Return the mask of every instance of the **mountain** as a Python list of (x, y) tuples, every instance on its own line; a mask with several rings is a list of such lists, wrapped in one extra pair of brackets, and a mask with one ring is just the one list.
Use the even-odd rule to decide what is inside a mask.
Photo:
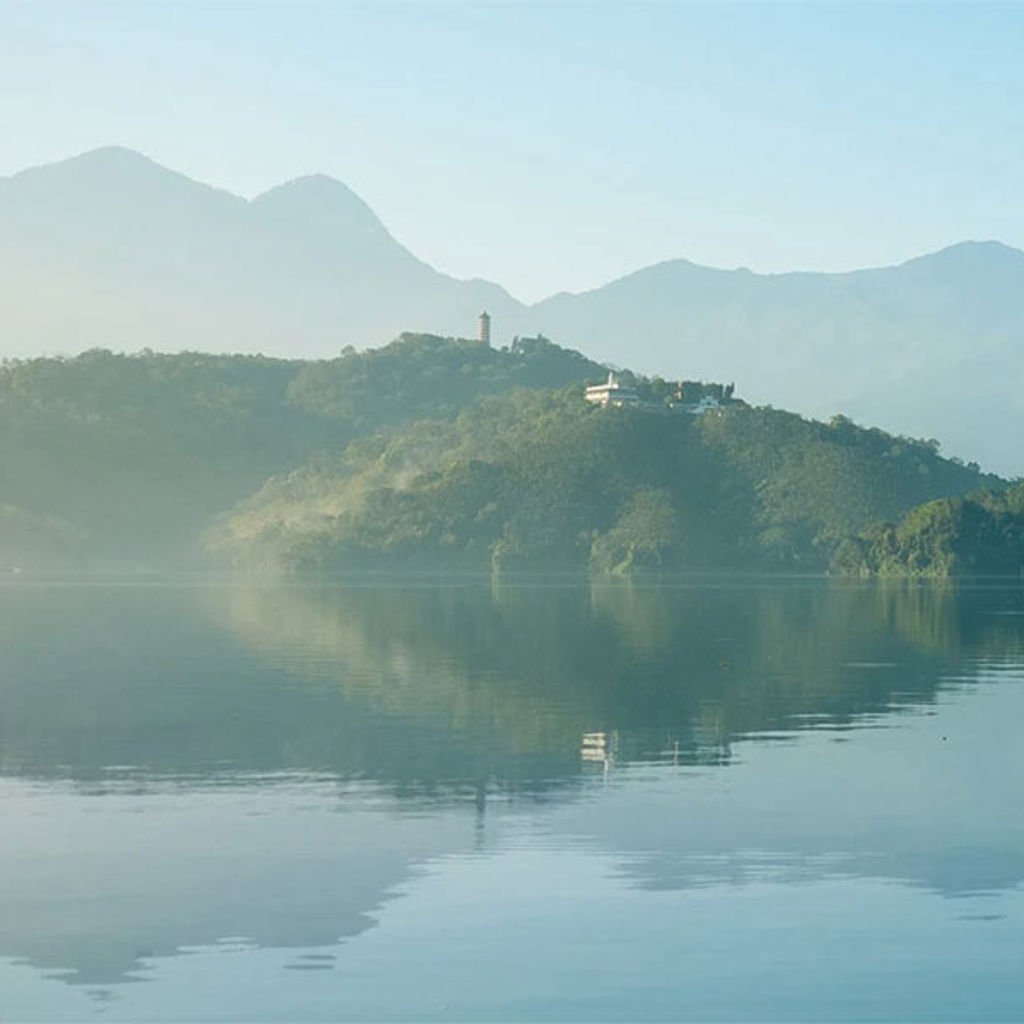
[(530, 309), (528, 324), (599, 359), (614, 361), (627, 351), (630, 366), (641, 371), (738, 381), (745, 396), (753, 402), (771, 402), (820, 418), (839, 412), (898, 433), (939, 438), (951, 452), (1009, 474), (1024, 473), (1024, 458), (1016, 441), (1024, 415), (1024, 253), (995, 242), (970, 242), (893, 267), (839, 274), (807, 273), (761, 275), (745, 270), (715, 270), (679, 260), (653, 266), (584, 294), (555, 296)]
[(459, 281), (433, 270), (394, 240), (368, 206), (341, 183), (321, 175), (298, 178), (249, 201), (173, 173), (137, 153), (114, 146), (0, 179), (0, 354), (7, 357), (76, 352), (91, 348), (260, 352), (280, 356), (330, 356), (351, 343), (360, 346), (389, 340), (411, 326), (454, 335), (472, 333), (478, 313), (486, 306), (499, 318), (519, 305), (499, 287), (482, 281)]
[(107, 148), (0, 179), (0, 357), (79, 352), (90, 347), (254, 353), (301, 358), (333, 356), (345, 346), (381, 345), (406, 329), (456, 336), (471, 333), (481, 308), (493, 313), (496, 340), (541, 333), (596, 359), (668, 376), (736, 381), (745, 397), (825, 419), (838, 412), (897, 433), (938, 438), (948, 452), (1006, 474), (1024, 474), (1024, 457), (1016, 441), (1024, 413), (1024, 253), (996, 242), (968, 242), (892, 267), (843, 273), (756, 274), (748, 270), (715, 270), (679, 259), (649, 267), (586, 293), (558, 295), (526, 307), (494, 283), (453, 279), (424, 264), (394, 239), (367, 205), (340, 182), (321, 175), (296, 179), (249, 201), (178, 175), (127, 149)]

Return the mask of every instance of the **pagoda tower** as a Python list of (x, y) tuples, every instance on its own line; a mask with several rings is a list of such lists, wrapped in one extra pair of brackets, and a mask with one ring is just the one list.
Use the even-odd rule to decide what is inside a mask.
[(479, 315), (478, 340), (483, 344), (489, 346), (491, 338), (491, 317), (486, 310)]

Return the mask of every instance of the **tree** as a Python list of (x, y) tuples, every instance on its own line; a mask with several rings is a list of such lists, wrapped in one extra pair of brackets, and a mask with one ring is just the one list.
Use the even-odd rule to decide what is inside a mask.
[(607, 532), (596, 537), (591, 547), (591, 565), (595, 570), (620, 574), (639, 569), (660, 569), (678, 563), (681, 553), (681, 532), (678, 514), (669, 493), (662, 489), (644, 489), (632, 496), (615, 525)]

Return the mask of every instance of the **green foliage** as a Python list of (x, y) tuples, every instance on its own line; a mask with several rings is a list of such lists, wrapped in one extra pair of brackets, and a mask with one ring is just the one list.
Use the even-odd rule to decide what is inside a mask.
[(238, 500), (270, 474), (282, 471), (333, 439), (347, 440), (344, 430), (285, 404), (285, 391), (300, 364), (256, 357), (225, 357), (196, 354), (123, 356), (97, 349), (72, 359), (39, 359), (5, 364), (0, 370), (0, 499), (40, 517), (57, 516), (75, 523), (94, 550), (125, 557), (179, 548), (211, 515)]
[(905, 511), (922, 500), (974, 490), (982, 479), (976, 470), (941, 459), (929, 445), (862, 429), (844, 420), (827, 426), (783, 412), (732, 405), (699, 417), (640, 409), (601, 409), (584, 402), (578, 386), (557, 392), (521, 392), (477, 402), (453, 420), (418, 423), (353, 445), (335, 462), (320, 462), (269, 483), (226, 522), (217, 544), (242, 562), (308, 568), (425, 564), (479, 568), (582, 568), (621, 573), (643, 568), (775, 568), (823, 571), (840, 539), (893, 510)]
[[(189, 353), (118, 355), (98, 349), (73, 359), (39, 359), (0, 366), (0, 505), (13, 510), (0, 517), (0, 562), (47, 564), (88, 552), (106, 559), (182, 562), (206, 533), (213, 549), (245, 564), (305, 569), (420, 564), (502, 570), (520, 566), (622, 572), (638, 569), (749, 567), (821, 571), (842, 541), (928, 501), (1002, 483), (938, 455), (933, 445), (860, 428), (841, 417), (828, 424), (732, 402), (699, 418), (667, 409), (679, 385), (623, 372), (623, 379), (649, 399), (645, 409), (600, 409), (583, 400), (582, 384), (604, 377), (604, 368), (541, 337), (521, 339), (501, 351), (460, 339), (405, 334), (390, 346), (319, 363)], [(979, 528), (985, 515), (1002, 521), (1024, 498), (994, 494), (978, 502), (978, 524), (905, 528), (917, 537), (912, 559), (898, 544), (891, 558), (925, 572), (940, 564), (951, 532)], [(722, 386), (689, 381), (683, 395), (732, 396)], [(843, 563), (859, 567), (866, 540), (843, 542)]]
[(972, 575), (1019, 575), (1024, 569), (1024, 484), (1019, 484), (1005, 492), (985, 492), (965, 498), (936, 500), (912, 509), (897, 523), (877, 524), (858, 535), (847, 538), (837, 547), (832, 563), (832, 571), (839, 575), (918, 576), (944, 577)]
[(637, 569), (657, 569), (680, 562), (681, 529), (678, 516), (670, 493), (665, 490), (644, 489), (639, 491), (628, 500), (622, 514), (611, 529), (595, 537), (591, 550), (591, 567), (597, 570), (619, 574), (632, 572)]
[(757, 492), (758, 520), (763, 530), (758, 542), (768, 560), (778, 565), (822, 565), (842, 539), (866, 528), (875, 521), (897, 517), (915, 505), (943, 496), (961, 495), (981, 486), (998, 487), (1002, 481), (939, 456), (937, 443), (893, 436), (877, 429), (863, 429), (841, 415), (826, 423), (810, 421), (776, 409), (725, 409), (719, 415), (702, 417), (700, 423), (707, 441), (752, 482)]
[[(542, 338), (518, 340), (509, 350), (494, 350), (474, 342), (407, 335), (392, 345), (320, 363), (194, 353), (120, 355), (98, 349), (74, 358), (7, 362), (0, 367), (0, 501), (21, 509), (24, 516), (40, 522), (55, 518), (75, 524), (76, 544), (102, 558), (153, 561), (193, 557), (197, 539), (213, 518), (259, 488), (270, 477), (334, 451), (382, 424), (402, 423), (417, 417), (451, 415), (481, 395), (522, 387), (546, 387), (600, 377), (601, 367)], [(40, 565), (40, 547), (23, 527), (7, 529), (6, 551)]]
[(550, 388), (602, 377), (606, 370), (574, 351), (563, 349), (542, 337), (516, 339), (508, 349), (495, 349), (471, 340), (405, 333), (387, 347), (363, 352), (351, 351), (334, 360), (307, 364), (289, 387), (289, 400), (303, 410), (346, 421), (359, 431), (431, 417), (452, 415), (480, 397), (507, 392), (516, 388)]

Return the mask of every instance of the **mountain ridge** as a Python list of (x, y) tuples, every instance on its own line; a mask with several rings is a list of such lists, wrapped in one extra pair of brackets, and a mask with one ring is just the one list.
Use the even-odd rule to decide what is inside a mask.
[(452, 336), (472, 334), (481, 309), (491, 312), (495, 342), (541, 333), (600, 361), (671, 377), (738, 380), (754, 402), (774, 402), (821, 419), (839, 412), (899, 433), (939, 437), (953, 453), (1010, 474), (1024, 472), (1024, 461), (1012, 441), (1024, 411), (1017, 383), (1024, 372), (1024, 307), (1014, 296), (1024, 294), (1024, 251), (994, 240), (966, 241), (889, 266), (832, 272), (798, 270), (772, 274), (707, 267), (682, 258), (657, 263), (583, 292), (560, 292), (528, 306), (493, 281), (454, 278), (431, 267), (399, 242), (368, 204), (342, 182), (323, 174), (303, 175), (247, 199), (195, 181), (125, 147), (106, 147), (0, 179), (0, 357), (71, 353), (90, 348), (231, 351), (315, 358), (387, 342), (408, 329)]
[[(132, 168), (147, 170), (154, 179), (174, 180), (251, 207), (259, 207), (289, 193), (317, 189), (324, 195), (331, 193), (342, 195), (371, 218), (375, 225), (408, 252), (369, 204), (341, 179), (322, 172), (309, 172), (284, 180), (249, 197), (209, 184), (168, 167), (138, 150), (118, 143), (93, 148), (60, 160), (30, 166), (0, 178), (0, 187), (4, 182), (25, 179), (44, 174), (48, 177), (66, 170), (83, 167), (122, 171)], [(1024, 250), (994, 238), (956, 240), (940, 248), (923, 252), (892, 263), (874, 264), (841, 270), (826, 270), (798, 268), (775, 271), (754, 270), (746, 266), (725, 267), (702, 263), (682, 256), (656, 261), (580, 290), (559, 290), (531, 302), (514, 301), (525, 309), (535, 309), (557, 299), (581, 297), (599, 292), (612, 285), (663, 269), (686, 269), (713, 274), (741, 275), (764, 280), (788, 278), (818, 278), (841, 279), (882, 272), (943, 263), (955, 255), (983, 250), (1013, 259), (1024, 267)], [(477, 276), (463, 277), (435, 271), (454, 281), (483, 282), (508, 292), (499, 282)], [(420, 262), (435, 269), (426, 261), (414, 256)]]

